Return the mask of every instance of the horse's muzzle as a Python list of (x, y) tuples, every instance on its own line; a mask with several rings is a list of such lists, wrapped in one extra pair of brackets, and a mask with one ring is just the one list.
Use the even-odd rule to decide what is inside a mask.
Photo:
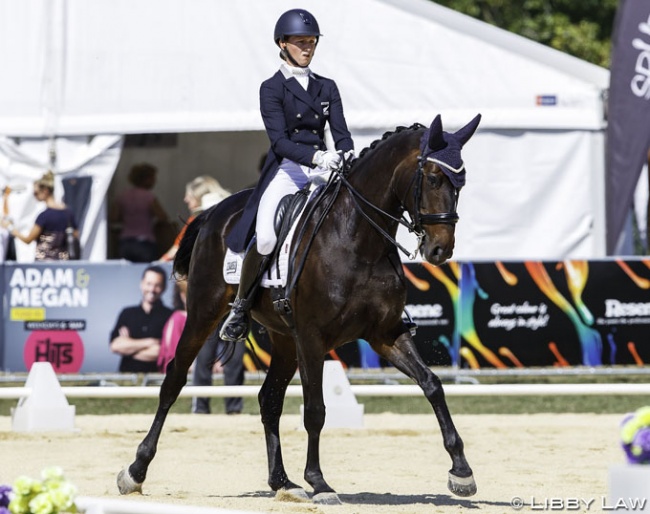
[(434, 241), (424, 243), (421, 250), (422, 256), (426, 261), (436, 266), (444, 264), (452, 256), (454, 247), (454, 239), (444, 245)]

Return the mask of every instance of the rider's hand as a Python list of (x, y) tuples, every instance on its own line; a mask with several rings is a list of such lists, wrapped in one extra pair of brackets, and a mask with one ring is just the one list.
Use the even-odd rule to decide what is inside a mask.
[(336, 170), (340, 170), (342, 164), (342, 160), (341, 155), (335, 152), (329, 151), (317, 151), (314, 155), (312, 162), (318, 167), (323, 169)]
[(356, 158), (355, 152), (352, 148), (352, 150), (349, 150), (343, 154), (344, 160), (347, 164), (351, 164)]

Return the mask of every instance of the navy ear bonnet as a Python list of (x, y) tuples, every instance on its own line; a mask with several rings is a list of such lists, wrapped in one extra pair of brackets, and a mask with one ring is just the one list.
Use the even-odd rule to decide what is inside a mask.
[(466, 173), (461, 155), (461, 149), (474, 133), (482, 116), (479, 114), (465, 126), (454, 133), (449, 133), (442, 130), (441, 115), (436, 116), (430, 127), (426, 130), (421, 139), (420, 147), (421, 159), (436, 162), (455, 188), (460, 189), (466, 184)]

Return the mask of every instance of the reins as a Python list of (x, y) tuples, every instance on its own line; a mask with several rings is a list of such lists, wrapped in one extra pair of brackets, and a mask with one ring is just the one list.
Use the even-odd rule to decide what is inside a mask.
[[(356, 208), (369, 223), (388, 241), (396, 247), (411, 259), (414, 259), (420, 246), (412, 254), (385, 230), (364, 211), (358, 200), (361, 200), (364, 204), (380, 214), (405, 227), (411, 232), (414, 232), (415, 225), (408, 221), (403, 215), (399, 218), (397, 218), (373, 204), (357, 191), (351, 183), (347, 179), (343, 173), (337, 172), (341, 183), (345, 186), (350, 193)], [(419, 241), (424, 234), (417, 233)], [(413, 186), (411, 182), (409, 189)], [(405, 210), (402, 204), (403, 213)]]
[[(357, 209), (363, 216), (383, 237), (406, 255), (411, 261), (415, 258), (422, 245), (425, 234), (422, 225), (441, 224), (456, 224), (459, 219), (456, 209), (459, 192), (458, 188), (454, 188), (455, 199), (453, 211), (441, 213), (424, 214), (420, 212), (424, 162), (430, 159), (419, 155), (418, 160), (418, 165), (406, 192), (406, 196), (413, 188), (414, 202), (414, 212), (412, 221), (407, 220), (403, 213), (408, 211), (400, 198), (401, 217), (397, 218), (389, 213), (378, 207), (361, 195), (347, 179), (344, 173), (337, 172), (341, 183), (346, 186)], [(360, 205), (358, 199), (379, 214), (405, 227), (410, 233), (414, 233), (418, 238), (418, 244), (414, 252), (410, 252), (368, 215)]]
[(321, 204), (326, 195), (325, 194), (333, 185), (336, 189), (333, 194), (329, 196), (329, 201), (317, 222), (312, 232), (295, 273), (293, 273), (293, 264), (295, 260), (299, 245), (293, 245), (291, 253), (288, 260), (288, 268), (287, 275), (291, 277), (291, 281), (286, 289), (285, 295), (287, 299), (295, 286), (304, 268), (307, 256), (315, 238), (326, 216), (331, 209), (339, 193), (341, 185), (341, 181), (334, 181), (331, 176), (323, 190), (308, 207), (309, 209), (304, 215), (304, 221), (298, 234), (296, 241), (301, 241), (305, 235), (308, 224), (307, 222), (312, 216), (317, 207)]

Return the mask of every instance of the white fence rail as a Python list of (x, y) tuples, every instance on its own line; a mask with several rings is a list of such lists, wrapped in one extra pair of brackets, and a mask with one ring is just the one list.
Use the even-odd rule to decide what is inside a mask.
[[(471, 396), (574, 395), (650, 395), (650, 384), (590, 384), (448, 384), (443, 386), (446, 396)], [(156, 386), (129, 386), (111, 387), (67, 386), (61, 388), (66, 398), (157, 398), (161, 389)], [(262, 386), (185, 386), (180, 394), (181, 397), (256, 397)], [(417, 385), (350, 385), (351, 391), (358, 397), (422, 396), (422, 391)], [(32, 391), (26, 387), (0, 387), (0, 399), (18, 399), (29, 396)], [(302, 397), (302, 386), (292, 385), (287, 388), (287, 397)]]

